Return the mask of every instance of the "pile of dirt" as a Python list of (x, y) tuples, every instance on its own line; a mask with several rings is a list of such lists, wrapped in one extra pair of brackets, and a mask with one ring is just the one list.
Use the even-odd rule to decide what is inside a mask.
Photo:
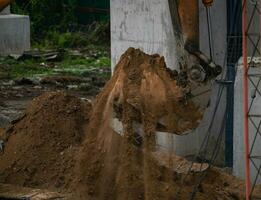
[[(207, 199), (228, 200), (243, 199), (243, 183), (232, 177), (212, 168), (204, 172), (197, 172), (197, 166), (193, 168), (194, 172), (185, 175), (182, 171), (187, 171), (189, 163), (182, 158), (177, 158), (170, 152), (159, 152), (155, 132), (158, 120), (164, 116), (168, 123), (165, 129), (180, 135), (185, 131), (196, 128), (202, 118), (202, 114), (196, 106), (186, 98), (186, 88), (179, 86), (177, 78), (167, 68), (163, 58), (158, 55), (148, 55), (136, 49), (130, 48), (122, 57), (116, 68), (114, 75), (97, 97), (92, 106), (62, 92), (54, 93), (47, 93), (34, 100), (28, 108), (24, 117), (9, 130), (4, 154), (0, 156), (0, 182), (47, 189), (60, 188), (73, 195), (71, 199), (80, 200), (123, 200), (144, 200), (190, 199), (192, 192), (204, 175), (204, 180), (199, 186), (194, 199), (203, 200)], [(116, 133), (110, 128), (112, 112), (116, 106), (124, 128), (124, 137)], [(133, 127), (133, 121), (142, 123), (144, 131), (141, 145), (137, 146), (134, 141), (137, 134)], [(180, 163), (186, 167), (180, 170)]]
[[(94, 104), (93, 111), (90, 121), (89, 128), (86, 133), (86, 138), (79, 153), (79, 158), (75, 170), (75, 178), (71, 186), (72, 190), (78, 195), (75, 199), (92, 199), (96, 200), (113, 199), (124, 199), (128, 200), (139, 199), (153, 200), (168, 199), (190, 199), (192, 192), (202, 177), (202, 173), (190, 173), (186, 178), (173, 170), (173, 166), (177, 166), (176, 159), (172, 159), (173, 155), (167, 153), (167, 161), (161, 163), (159, 159), (154, 155), (158, 150), (156, 143), (156, 136), (155, 132), (158, 120), (163, 116), (169, 117), (170, 126), (166, 129), (181, 135), (185, 130), (196, 128), (202, 116), (196, 105), (189, 101), (184, 99), (185, 93), (184, 88), (178, 86), (178, 83), (166, 67), (163, 57), (156, 55), (150, 56), (136, 49), (130, 48), (121, 58), (116, 68), (114, 75), (97, 98)], [(196, 194), (195, 199), (203, 200), (208, 199), (243, 199), (243, 184), (231, 176), (228, 176), (212, 168), (205, 174), (205, 178)], [(119, 107), (121, 119), (123, 123), (124, 131), (123, 137), (113, 131), (110, 127), (110, 117), (115, 104)], [(132, 142), (135, 140), (136, 135), (133, 125), (133, 121), (139, 121), (143, 124), (144, 134), (142, 137), (142, 146), (138, 147)], [(174, 117), (170, 114), (175, 113)]]
[(0, 178), (1, 182), (23, 186), (46, 188), (64, 188), (70, 179), (72, 169), (74, 165), (74, 155), (84, 136), (84, 129), (89, 119), (88, 118), (91, 107), (90, 103), (86, 102), (62, 92), (48, 92), (33, 100), (27, 109), (24, 116), (10, 128), (5, 135), (5, 143), (4, 154), (0, 155)]

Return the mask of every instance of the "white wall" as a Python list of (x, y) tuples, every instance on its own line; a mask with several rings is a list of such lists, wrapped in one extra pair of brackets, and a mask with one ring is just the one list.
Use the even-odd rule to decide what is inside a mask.
[[(235, 82), (235, 90), (234, 113), (234, 159), (233, 174), (238, 177), (244, 179), (245, 175), (245, 159), (244, 154), (245, 156), (244, 135), (244, 120), (243, 115), (244, 117), (243, 106), (243, 70), (242, 59), (237, 68), (237, 74)], [(260, 116), (261, 110), (261, 95), (256, 91), (256, 96), (254, 100), (250, 114), (259, 114)], [(251, 77), (251, 79), (256, 85), (260, 78), (261, 70), (260, 57), (257, 61), (259, 67), (251, 67), (249, 70), (249, 74), (258, 75)], [(254, 146), (252, 155), (259, 155), (260, 157), (261, 151), (261, 135), (257, 137), (255, 146)], [(256, 133), (256, 130), (253, 124), (250, 121), (249, 126), (250, 144), (252, 144)], [(249, 105), (252, 99), (250, 94), (253, 94), (255, 90), (253, 85), (249, 80)], [(251, 162), (251, 181), (253, 182), (257, 172)], [(261, 166), (261, 161), (259, 157), (259, 159), (254, 159), (257, 167)], [(261, 119), (259, 116), (259, 118), (253, 117), (253, 121), (258, 125)], [(259, 175), (258, 183), (261, 183), (261, 179)], [(261, 85), (258, 86), (259, 90), (261, 91)]]
[[(233, 151), (234, 159), (233, 173), (234, 175), (243, 179), (245, 178), (245, 157), (244, 159), (245, 152), (244, 137), (244, 133), (243, 114), (244, 116), (243, 107), (243, 71), (242, 58), (238, 64), (236, 77), (235, 84), (234, 88), (235, 88), (234, 113), (234, 149)], [(247, 8), (248, 17), (248, 21), (250, 21), (251, 17), (253, 18), (249, 30), (250, 36), (253, 43), (248, 39), (248, 61), (250, 62), (251, 57), (254, 56), (254, 62), (256, 66), (249, 69), (249, 74), (254, 74), (258, 75), (250, 78), (255, 84), (259, 81), (261, 72), (261, 65), (260, 54), (255, 50), (254, 45), (257, 44), (260, 36), (260, 16), (259, 12), (253, 12), (253, 10), (255, 5), (252, 1), (248, 1)], [(261, 97), (260, 93), (256, 92), (256, 96), (254, 100), (253, 106), (249, 114), (261, 114)], [(261, 156), (261, 131), (259, 130), (260, 134), (257, 138), (253, 151), (252, 155)], [(249, 133), (250, 145), (252, 145), (256, 131), (254, 125), (249, 121)], [(253, 182), (257, 172), (252, 162), (250, 166), (251, 176), (251, 181)], [(249, 80), (249, 104), (251, 104), (251, 95), (254, 90), (254, 86)], [(259, 168), (261, 164), (261, 158), (253, 160)], [(261, 119), (255, 117), (251, 119), (258, 125)], [(258, 183), (261, 184), (261, 178), (259, 175)], [(261, 91), (261, 86), (259, 83), (258, 89)]]
[(167, 0), (140, 0), (136, 1), (132, 0), (111, 0), (111, 41), (112, 63), (112, 69), (119, 60), (120, 56), (130, 47), (139, 48), (146, 53), (151, 54), (159, 53), (161, 55), (165, 56), (166, 62), (169, 67), (173, 69), (177, 67), (176, 57), (175, 56), (176, 48), (171, 19)]

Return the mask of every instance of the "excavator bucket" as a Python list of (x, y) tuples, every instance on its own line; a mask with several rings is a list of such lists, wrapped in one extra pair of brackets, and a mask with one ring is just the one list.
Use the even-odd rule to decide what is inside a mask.
[[(177, 52), (175, 56), (179, 62), (179, 71), (167, 69), (169, 74), (165, 76), (173, 78), (170, 80), (161, 80), (162, 76), (158, 73), (153, 84), (153, 79), (146, 78), (146, 70), (142, 71), (145, 82), (149, 85), (154, 85), (156, 91), (161, 82), (166, 85), (166, 82), (170, 82), (167, 87), (171, 90), (171, 85), (175, 85), (174, 92), (177, 91), (177, 99), (180, 98), (184, 102), (181, 104), (177, 103), (177, 105), (182, 106), (186, 109), (191, 108), (192, 114), (188, 116), (182, 113), (176, 114), (179, 111), (173, 110), (174, 113), (166, 112), (159, 117), (157, 122), (156, 131), (159, 134), (171, 134), (184, 135), (189, 133), (198, 127), (205, 111), (209, 104), (212, 85), (214, 79), (221, 73), (222, 69), (221, 67), (217, 65), (199, 50), (199, 45), (198, 0), (184, 0), (180, 1), (174, 0), (169, 0), (169, 9), (172, 22), (174, 36), (173, 40), (175, 40)], [(122, 114), (120, 111), (122, 107), (121, 103), (118, 99), (113, 102), (113, 110), (110, 123), (114, 131), (121, 135), (124, 135), (124, 126)], [(138, 116), (136, 121), (134, 118), (133, 125), (134, 132), (137, 134), (137, 143), (139, 143), (139, 138), (144, 136), (143, 123)], [(153, 63), (157, 62), (158, 57), (153, 55), (151, 59), (140, 65), (141, 69), (147, 64), (153, 68)], [(136, 108), (138, 113), (142, 113), (139, 106), (133, 100), (129, 100), (129, 104)], [(156, 101), (157, 96), (151, 94), (151, 103)], [(156, 79), (160, 80), (158, 86), (155, 82)], [(166, 99), (166, 102), (162, 101), (162, 106), (168, 103)], [(196, 115), (197, 111), (200, 111), (201, 115)], [(130, 60), (135, 58), (130, 56)], [(127, 64), (132, 63), (131, 60)], [(150, 102), (145, 102), (149, 104)], [(176, 128), (178, 126), (181, 128)]]

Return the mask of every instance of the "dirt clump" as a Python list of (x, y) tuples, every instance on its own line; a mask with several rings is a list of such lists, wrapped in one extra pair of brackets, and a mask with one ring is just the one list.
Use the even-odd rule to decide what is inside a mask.
[[(165, 130), (169, 130), (177, 134), (182, 134), (184, 131), (196, 128), (202, 117), (202, 113), (198, 109), (193, 103), (184, 99), (184, 88), (179, 87), (176, 80), (172, 79), (164, 61), (164, 58), (157, 55), (150, 56), (137, 49), (130, 48), (121, 58), (116, 67), (114, 75), (96, 99), (90, 121), (89, 129), (86, 132), (86, 137), (79, 152), (79, 155), (75, 169), (75, 178), (71, 185), (72, 190), (76, 192), (75, 199), (82, 199), (101, 200), (110, 199), (143, 200), (190, 199), (192, 193), (199, 180), (201, 179), (201, 173), (189, 173), (188, 177), (184, 181), (184, 176), (173, 171), (173, 165), (172, 153), (167, 155), (167, 160), (168, 166), (162, 166), (154, 155), (158, 150), (155, 131), (156, 132), (157, 121), (164, 116), (170, 121), (169, 126), (165, 127)], [(195, 199), (201, 200), (210, 199), (243, 199), (242, 191), (234, 186), (235, 178), (228, 176), (229, 178), (215, 170), (208, 170), (205, 181), (199, 186), (200, 190), (196, 194)], [(124, 129), (124, 136), (121, 136), (113, 131), (110, 127), (110, 120), (115, 104), (119, 109), (119, 115), (122, 121)], [(134, 143), (136, 133), (133, 127), (133, 121), (141, 122), (143, 126), (142, 145), (138, 148)], [(225, 183), (227, 179), (229, 183)]]
[(42, 84), (53, 84), (53, 85), (57, 84), (61, 84), (76, 83), (80, 83), (85, 81), (81, 78), (73, 76), (63, 75), (64, 76), (59, 75), (61, 76), (47, 76), (42, 78), (40, 82)]
[(72, 169), (74, 165), (74, 155), (79, 145), (84, 137), (84, 129), (89, 119), (88, 118), (91, 107), (90, 103), (84, 102), (77, 98), (69, 95), (63, 92), (48, 92), (33, 100), (26, 110), (24, 117), (14, 124), (7, 132), (8, 136), (5, 141), (4, 154), (0, 155), (0, 178), (1, 182), (23, 186), (46, 188), (64, 188), (69, 181), (65, 179), (70, 179)]
[(0, 140), (5, 140), (6, 134), (5, 135), (5, 130), (4, 129), (0, 127)]
[[(0, 156), (0, 182), (26, 186), (52, 189), (59, 188), (71, 194), (73, 199), (78, 200), (151, 200), (190, 199), (195, 187), (197, 191), (194, 199), (198, 200), (213, 199), (227, 200), (244, 199), (243, 188), (243, 182), (214, 168), (197, 173), (198, 166), (194, 171), (186, 175), (177, 162), (184, 164), (187, 170), (189, 164), (185, 159), (173, 156), (173, 152), (161, 152), (157, 145), (156, 131), (160, 118), (167, 123), (162, 128), (166, 131), (180, 134), (197, 127), (202, 117), (202, 113), (197, 106), (186, 97), (186, 88), (181, 87), (166, 66), (164, 58), (157, 55), (148, 55), (137, 49), (130, 48), (122, 56), (115, 69), (114, 75), (107, 83), (92, 105), (62, 92), (54, 93), (47, 93), (34, 100), (27, 110), (24, 117), (13, 126), (8, 133), (4, 154)], [(115, 110), (123, 125), (124, 133), (122, 137), (111, 129), (112, 114)], [(137, 133), (133, 125), (135, 121), (141, 123), (144, 131), (141, 135), (141, 145), (135, 145)], [(204, 180), (196, 187), (201, 179), (204, 174)]]

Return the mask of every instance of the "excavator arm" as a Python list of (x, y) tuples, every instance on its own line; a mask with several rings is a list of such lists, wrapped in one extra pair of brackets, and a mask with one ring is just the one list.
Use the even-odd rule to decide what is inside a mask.
[[(199, 42), (199, 0), (168, 0), (169, 4), (171, 18), (172, 20), (173, 30), (176, 40), (177, 40), (178, 56), (180, 64), (180, 69), (181, 73), (185, 74), (190, 77), (191, 81), (202, 82), (206, 82), (216, 77), (221, 73), (222, 69), (219, 65), (217, 65), (209, 58), (200, 51)], [(213, 3), (213, 0), (202, 0), (202, 3), (206, 6), (207, 10)]]

